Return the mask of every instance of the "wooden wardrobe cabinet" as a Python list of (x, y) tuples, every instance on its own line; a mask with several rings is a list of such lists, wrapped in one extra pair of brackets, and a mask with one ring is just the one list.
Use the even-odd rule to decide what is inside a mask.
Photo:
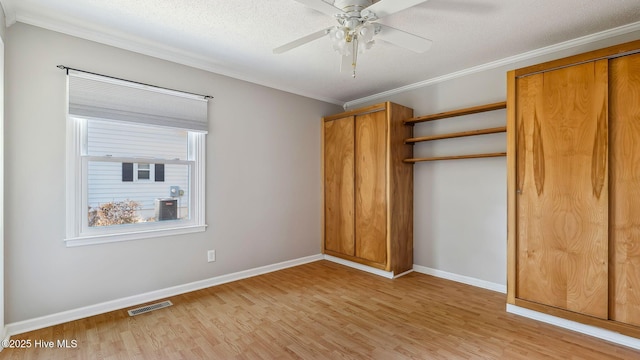
[(413, 165), (403, 163), (403, 159), (412, 157), (413, 150), (411, 145), (405, 145), (404, 140), (412, 136), (412, 127), (403, 125), (403, 120), (413, 117), (414, 110), (389, 102), (322, 118), (323, 188), (324, 192), (323, 253), (398, 274), (411, 270), (413, 266)]
[(508, 303), (629, 334), (640, 337), (640, 213), (640, 41), (508, 72), (508, 263)]

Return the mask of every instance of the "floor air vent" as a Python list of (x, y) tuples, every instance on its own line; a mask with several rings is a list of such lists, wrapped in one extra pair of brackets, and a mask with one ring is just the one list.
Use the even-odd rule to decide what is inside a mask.
[(174, 305), (169, 301), (165, 301), (158, 303), (149, 305), (142, 307), (130, 310), (128, 312), (130, 316), (133, 316), (153, 311), (159, 309), (171, 306)]

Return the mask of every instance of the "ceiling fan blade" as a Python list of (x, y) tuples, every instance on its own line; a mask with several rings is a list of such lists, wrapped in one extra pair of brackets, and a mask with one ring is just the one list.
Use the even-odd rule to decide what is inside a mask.
[(406, 9), (424, 2), (429, 0), (382, 0), (378, 2), (371, 5), (365, 9), (375, 13), (377, 18), (380, 19), (384, 17), (392, 14)]
[(382, 24), (376, 23), (376, 26), (380, 26), (380, 31), (376, 36), (376, 38), (410, 50), (419, 53), (427, 52), (430, 49), (433, 42), (431, 40), (397, 29)]
[(333, 27), (330, 27), (319, 31), (305, 36), (276, 48), (272, 50), (274, 54), (280, 54), (293, 49), (300, 46), (312, 41), (316, 40), (328, 34)]
[(308, 7), (328, 15), (333, 16), (341, 14), (346, 14), (342, 10), (328, 3), (321, 0), (295, 0), (307, 6)]

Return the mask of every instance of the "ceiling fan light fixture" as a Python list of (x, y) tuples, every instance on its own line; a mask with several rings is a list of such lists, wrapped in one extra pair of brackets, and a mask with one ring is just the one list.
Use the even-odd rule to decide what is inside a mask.
[(348, 57), (353, 56), (352, 61), (353, 78), (355, 75), (355, 71), (357, 58), (355, 55), (359, 53), (361, 54), (372, 48), (375, 43), (373, 36), (379, 32), (379, 28), (376, 24), (363, 21), (358, 21), (354, 23), (353, 19), (345, 23), (349, 26), (336, 26), (329, 31), (328, 35), (332, 42), (333, 49), (344, 57)]
[(373, 36), (375, 35), (375, 28), (373, 24), (369, 23), (366, 23), (360, 27), (358, 31), (358, 36), (361, 41), (363, 41), (368, 42), (373, 40)]
[(337, 52), (343, 56), (350, 56), (351, 54), (351, 47), (346, 41), (342, 40), (333, 44), (333, 49)]
[(370, 41), (366, 42), (361, 42), (359, 45), (359, 53), (363, 53), (367, 50), (370, 50), (373, 46), (375, 43), (374, 39)]
[(419, 53), (425, 52), (430, 48), (432, 41), (410, 33), (385, 25), (374, 22), (379, 19), (422, 3), (429, 0), (300, 0), (295, 0), (311, 8), (335, 18), (339, 25), (326, 28), (293, 41), (274, 49), (274, 54), (280, 54), (319, 38), (328, 36), (334, 50), (342, 55), (342, 69), (346, 68), (345, 64), (349, 61), (355, 78), (357, 55), (370, 49), (376, 44), (374, 39), (376, 35), (385, 42), (394, 44)]
[(329, 31), (328, 35), (332, 42), (332, 46), (334, 50), (344, 56), (347, 56), (351, 54), (351, 50), (348, 44), (350, 39), (349, 32), (348, 34), (349, 29), (345, 28), (338, 27), (334, 27)]

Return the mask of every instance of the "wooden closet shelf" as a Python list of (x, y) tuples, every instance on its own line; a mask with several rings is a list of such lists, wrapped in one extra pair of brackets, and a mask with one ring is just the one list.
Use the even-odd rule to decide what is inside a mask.
[(404, 159), (402, 162), (414, 164), (412, 163), (431, 161), (446, 160), (465, 159), (480, 158), (497, 157), (506, 156), (506, 152), (501, 152), (497, 153), (474, 154), (464, 155), (444, 156), (436, 157), (418, 158), (414, 158)]
[(499, 127), (483, 129), (452, 133), (443, 134), (412, 138), (405, 139), (405, 144), (414, 144), (418, 142), (429, 141), (434, 140), (463, 137), (478, 135), (498, 133), (502, 132), (506, 132), (506, 126), (502, 126), (504, 127)]
[(472, 107), (434, 114), (419, 117), (415, 117), (404, 121), (404, 125), (411, 125), (423, 122), (436, 120), (453, 117), (466, 115), (490, 111), (502, 109), (506, 108), (506, 101), (501, 102), (488, 104)]

